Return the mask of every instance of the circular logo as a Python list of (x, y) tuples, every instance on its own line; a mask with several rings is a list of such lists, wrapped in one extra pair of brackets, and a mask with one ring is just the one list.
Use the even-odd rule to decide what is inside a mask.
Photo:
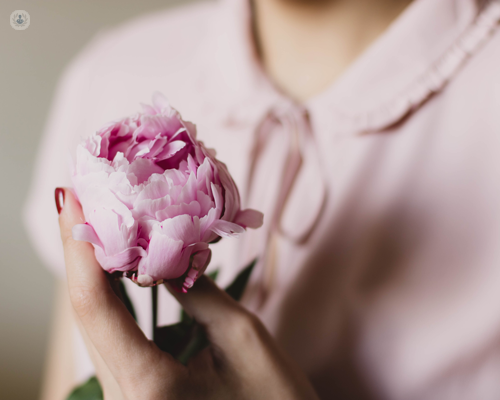
[(30, 16), (28, 12), (24, 10), (15, 10), (10, 16), (10, 23), (12, 27), (16, 30), (24, 30), (28, 28), (30, 24)]

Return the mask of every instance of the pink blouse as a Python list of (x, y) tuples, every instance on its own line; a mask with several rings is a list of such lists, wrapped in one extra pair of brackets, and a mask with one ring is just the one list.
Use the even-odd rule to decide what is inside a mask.
[[(221, 268), (219, 283), (225, 286), (255, 255), (261, 258), (243, 301), (259, 315), (281, 346), (300, 364), (323, 399), (454, 400), (498, 400), (500, 391), (500, 0), (416, 0), (328, 91), (298, 105), (276, 90), (261, 70), (251, 42), (249, 8), (246, 0), (220, 0), (142, 17), (110, 31), (100, 33), (70, 65), (60, 83), (39, 156), (25, 217), (33, 242), (47, 265), (63, 277), (64, 268), (53, 196), (55, 186), (70, 186), (68, 155), (82, 138), (108, 121), (137, 112), (139, 102), (148, 102), (155, 89), (163, 92), (186, 119), (196, 122), (200, 138), (226, 163), (240, 188), (245, 205), (265, 212), (264, 228), (246, 233), (239, 240), (225, 239), (213, 246), (211, 269)], [(143, 329), (150, 334), (150, 291), (128, 283)], [(163, 288), (160, 292), (160, 324), (176, 322), (180, 308)], [(81, 380), (93, 372), (83, 351), (77, 361)]]

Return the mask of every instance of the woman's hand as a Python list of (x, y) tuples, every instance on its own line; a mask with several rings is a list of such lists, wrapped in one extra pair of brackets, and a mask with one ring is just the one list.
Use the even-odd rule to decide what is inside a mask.
[(70, 190), (64, 190), (64, 201), (59, 220), (64, 249), (70, 298), (89, 351), (95, 365), (106, 399), (205, 399), (260, 399), (313, 400), (317, 398), (311, 385), (305, 376), (289, 358), (281, 352), (258, 318), (247, 311), (220, 289), (207, 277), (200, 278), (194, 287), (186, 295), (170, 290), (187, 312), (205, 327), (211, 345), (193, 358), (186, 367), (147, 339), (112, 289), (104, 272), (95, 259), (93, 247), (89, 243), (72, 240), (71, 228), (85, 220), (80, 206)]

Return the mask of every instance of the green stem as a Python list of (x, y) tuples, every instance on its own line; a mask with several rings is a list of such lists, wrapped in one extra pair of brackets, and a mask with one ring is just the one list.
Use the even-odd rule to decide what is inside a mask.
[(158, 295), (158, 287), (153, 285), (152, 290), (152, 325), (153, 331), (152, 329), (153, 340), (156, 344), (156, 335), (157, 319), (157, 315)]

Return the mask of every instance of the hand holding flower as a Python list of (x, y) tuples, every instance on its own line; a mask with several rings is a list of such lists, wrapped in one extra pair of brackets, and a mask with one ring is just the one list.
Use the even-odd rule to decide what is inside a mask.
[(70, 297), (81, 327), (88, 339), (89, 350), (95, 350), (100, 360), (96, 367), (106, 399), (206, 399), (265, 399), (312, 400), (318, 399), (306, 377), (286, 355), (282, 353), (260, 321), (217, 287), (209, 278), (202, 276), (194, 287), (186, 293), (179, 293), (167, 286), (188, 313), (205, 327), (211, 345), (191, 359), (186, 367), (146, 338), (118, 297), (114, 293), (104, 272), (95, 257), (93, 248), (89, 243), (73, 240), (71, 230), (84, 219), (81, 206), (69, 190), (64, 190), (64, 203), (59, 220), (64, 248)]

